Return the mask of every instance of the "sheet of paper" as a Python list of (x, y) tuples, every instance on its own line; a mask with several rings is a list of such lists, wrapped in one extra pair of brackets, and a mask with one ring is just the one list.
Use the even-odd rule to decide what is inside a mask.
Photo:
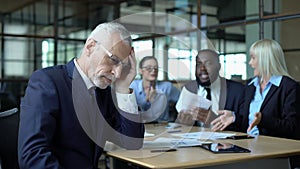
[(208, 140), (225, 139), (227, 137), (233, 136), (236, 134), (232, 133), (228, 133), (214, 132), (202, 131), (204, 132), (199, 132), (183, 133), (175, 133), (171, 135), (176, 136), (177, 136), (187, 139), (193, 139)]
[(165, 147), (169, 148), (174, 147), (186, 147), (197, 146), (207, 142), (200, 141), (196, 139), (192, 139), (176, 138), (170, 138), (160, 137), (153, 141), (144, 141), (143, 148), (161, 148)]
[(150, 137), (155, 136), (155, 134), (147, 132), (146, 130), (144, 133), (144, 137)]
[(179, 113), (181, 110), (185, 110), (190, 109), (195, 107), (199, 107), (205, 109), (209, 109), (209, 108), (212, 104), (213, 103), (209, 100), (200, 96), (189, 91), (184, 87), (181, 92), (180, 97), (176, 105), (176, 109)]

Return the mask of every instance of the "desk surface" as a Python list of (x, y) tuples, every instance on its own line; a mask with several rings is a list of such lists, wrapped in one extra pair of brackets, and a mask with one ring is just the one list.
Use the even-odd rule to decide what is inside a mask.
[[(205, 150), (199, 147), (194, 147), (178, 148), (177, 151), (171, 152), (155, 153), (151, 153), (150, 149), (132, 150), (116, 149), (107, 152), (107, 155), (112, 157), (117, 158), (139, 165), (150, 168), (176, 168), (199, 167), (210, 166), (214, 165), (225, 164), (248, 161), (250, 160), (267, 159), (281, 157), (286, 157), (300, 154), (300, 141), (273, 137), (263, 136), (259, 136), (253, 139), (237, 140), (215, 140), (214, 142), (232, 143), (242, 147), (250, 149), (252, 153), (241, 153), (219, 154), (215, 154)], [(161, 131), (166, 129), (162, 126), (155, 126), (152, 124), (146, 126), (146, 131), (160, 135)], [(195, 127), (191, 129), (187, 129), (194, 132), (204, 130), (198, 127)]]

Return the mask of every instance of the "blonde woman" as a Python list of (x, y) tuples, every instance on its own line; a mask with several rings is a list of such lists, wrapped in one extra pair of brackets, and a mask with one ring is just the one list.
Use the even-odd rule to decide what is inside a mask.
[(274, 40), (268, 39), (263, 39), (252, 44), (250, 48), (250, 54), (251, 58), (249, 64), (254, 70), (254, 77), (247, 84), (245, 91), (245, 102), (243, 110), (239, 110), (239, 113), (233, 114), (227, 111), (220, 111), (221, 116), (212, 122), (213, 130), (224, 130), (226, 126), (227, 126), (233, 122), (237, 125), (240, 126), (242, 131), (252, 135), (264, 135), (296, 139), (299, 139), (299, 130), (300, 112), (299, 85), (288, 73), (284, 57), (283, 51), (279, 43)]

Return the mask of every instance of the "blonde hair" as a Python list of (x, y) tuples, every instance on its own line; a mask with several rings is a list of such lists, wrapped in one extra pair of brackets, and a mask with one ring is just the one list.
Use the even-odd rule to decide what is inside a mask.
[(265, 77), (269, 78), (274, 75), (278, 75), (291, 77), (289, 74), (287, 69), (283, 51), (280, 45), (277, 41), (270, 39), (264, 39), (257, 41), (251, 45), (250, 50), (257, 58), (258, 60), (258, 67), (261, 78), (261, 80)]

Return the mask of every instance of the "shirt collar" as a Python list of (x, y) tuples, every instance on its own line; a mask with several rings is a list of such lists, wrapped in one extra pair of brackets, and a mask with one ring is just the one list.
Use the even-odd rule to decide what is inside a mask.
[(74, 59), (74, 62), (75, 66), (77, 69), (85, 84), (88, 90), (92, 88), (95, 88), (96, 87), (92, 82), (86, 75), (79, 66), (76, 59)]
[[(277, 75), (273, 75), (273, 77), (272, 75), (268, 83), (272, 84), (278, 87), (279, 86), (282, 79), (282, 76)], [(254, 86), (258, 86), (259, 84), (259, 79), (258, 77), (254, 77), (256, 78), (252, 79), (250, 83), (247, 84), (249, 85), (253, 84)]]
[[(213, 83), (211, 83), (210, 87), (212, 90), (217, 89), (219, 88), (220, 84), (220, 78), (219, 75)], [(203, 90), (205, 88), (203, 86), (199, 85), (199, 88)]]
[(276, 75), (272, 76), (271, 77), (269, 81), (270, 83), (278, 87), (279, 86), (282, 79), (282, 76), (276, 76), (278, 75), (274, 76)]
[(259, 82), (258, 84), (258, 77), (256, 77), (252, 79), (248, 84), (249, 87), (252, 83), (254, 86), (258, 86)]

